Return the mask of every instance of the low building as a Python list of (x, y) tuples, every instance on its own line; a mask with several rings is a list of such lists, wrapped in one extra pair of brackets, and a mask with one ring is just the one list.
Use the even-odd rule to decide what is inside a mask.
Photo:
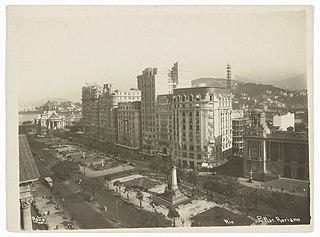
[(39, 115), (35, 118), (35, 124), (37, 125), (38, 133), (42, 133), (47, 132), (51, 130), (63, 129), (66, 125), (66, 121), (65, 116), (59, 115), (56, 111), (56, 105), (52, 102), (48, 101), (43, 107), (43, 113)]
[(308, 137), (307, 133), (289, 132), (275, 132), (275, 133), (264, 135), (264, 136), (260, 133), (253, 133), (244, 135), (244, 177), (250, 177), (250, 170), (253, 174), (253, 178), (259, 180), (266, 180), (280, 177), (304, 180), (309, 180), (309, 162), (308, 141)]
[(117, 146), (133, 151), (138, 152), (141, 148), (141, 138), (142, 140), (141, 131), (141, 101), (135, 101), (133, 102), (120, 102), (118, 105), (118, 120), (117, 118), (118, 124), (117, 128), (118, 130), (118, 141), (116, 144)]
[(20, 209), (21, 229), (26, 230), (32, 230), (31, 207), (31, 203), (32, 205), (34, 199), (33, 195), (34, 189), (32, 186), (33, 182), (38, 180), (40, 176), (31, 151), (27, 138), (25, 134), (19, 136), (19, 177), (20, 199)]
[(267, 180), (281, 177), (305, 180), (309, 180), (309, 169), (308, 138), (308, 134), (303, 132), (283, 131), (270, 131), (266, 125), (264, 120), (265, 114), (261, 111), (254, 110), (251, 114), (252, 123), (249, 129), (245, 130), (244, 137), (244, 150), (243, 154), (244, 160), (244, 176), (249, 178), (251, 172), (253, 179), (260, 180)]
[(292, 128), (294, 129), (295, 125), (295, 117), (294, 113), (287, 112), (289, 113), (283, 114), (284, 115), (278, 114), (273, 116), (273, 126), (277, 128), (280, 131), (287, 131), (287, 129), (291, 127)]

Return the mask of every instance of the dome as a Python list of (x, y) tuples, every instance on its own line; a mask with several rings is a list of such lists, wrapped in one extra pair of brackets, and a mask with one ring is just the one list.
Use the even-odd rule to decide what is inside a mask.
[(43, 111), (55, 111), (55, 107), (56, 107), (53, 102), (49, 101), (48, 102), (47, 101), (43, 107)]

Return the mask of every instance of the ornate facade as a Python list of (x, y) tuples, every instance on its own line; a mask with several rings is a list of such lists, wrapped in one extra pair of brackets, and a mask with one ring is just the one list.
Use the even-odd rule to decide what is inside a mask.
[(63, 129), (66, 125), (66, 121), (65, 116), (58, 115), (57, 111), (56, 113), (56, 108), (53, 102), (48, 101), (43, 107), (43, 113), (35, 118), (35, 123), (38, 127), (38, 132), (41, 133), (45, 132), (49, 130)]
[(231, 94), (229, 90), (223, 88), (205, 87), (197, 87), (195, 88), (189, 88), (175, 89), (173, 95), (172, 119), (173, 123), (172, 132), (173, 154), (180, 165), (186, 167), (195, 168), (203, 166), (210, 167), (219, 166), (227, 161), (232, 153), (232, 126), (231, 115), (232, 111)]

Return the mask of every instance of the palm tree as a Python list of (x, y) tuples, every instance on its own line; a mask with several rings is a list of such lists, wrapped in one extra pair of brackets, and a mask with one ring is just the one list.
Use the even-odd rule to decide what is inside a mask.
[(142, 207), (142, 201), (144, 197), (143, 193), (141, 193), (143, 192), (139, 190), (136, 195), (136, 197), (140, 202), (140, 207)]
[(111, 176), (107, 175), (103, 177), (105, 178), (104, 179), (106, 183), (107, 188), (109, 188), (109, 183), (111, 180)]
[(173, 225), (175, 228), (175, 220), (176, 218), (180, 218), (180, 216), (179, 212), (175, 209), (171, 208), (170, 210), (169, 208), (169, 211), (167, 215), (168, 218), (172, 219)]
[(131, 188), (129, 187), (125, 187), (125, 188), (124, 192), (127, 193), (127, 200), (129, 200), (129, 195), (131, 191)]
[(121, 182), (118, 180), (116, 180), (113, 184), (113, 186), (116, 186), (116, 194), (117, 192), (120, 196), (120, 190)]
[(74, 213), (71, 215), (71, 221), (73, 224), (74, 227), (75, 225), (75, 223), (78, 218), (78, 214)]

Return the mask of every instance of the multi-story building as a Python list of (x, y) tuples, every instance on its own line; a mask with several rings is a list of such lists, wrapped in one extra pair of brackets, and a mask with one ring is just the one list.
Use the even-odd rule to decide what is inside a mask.
[(158, 95), (156, 103), (156, 115), (157, 137), (157, 146), (158, 154), (163, 156), (167, 156), (169, 150), (172, 133), (172, 94), (168, 94), (164, 95)]
[[(281, 177), (305, 180), (309, 179), (308, 143), (308, 134), (304, 132), (282, 131), (278, 131), (270, 132), (264, 124), (258, 123), (252, 123), (251, 128), (247, 129), (244, 134), (244, 150), (243, 154), (244, 160), (244, 176), (249, 178), (251, 172), (253, 179), (260, 180), (267, 180)], [(258, 118), (257, 115), (257, 111), (253, 111), (252, 117)], [(264, 113), (260, 111), (260, 116), (264, 117)]]
[(82, 95), (83, 117), (82, 121), (83, 127), (84, 136), (85, 135), (94, 139), (99, 139), (99, 103), (100, 97), (102, 93), (102, 88), (99, 86), (96, 85), (92, 86), (86, 86), (82, 87)]
[(233, 110), (232, 113), (232, 135), (233, 133), (232, 144), (233, 154), (237, 156), (241, 156), (243, 152), (244, 144), (243, 137), (243, 133), (245, 128), (246, 122), (243, 113), (243, 111), (237, 110)]
[(141, 101), (134, 101), (132, 102), (120, 102), (118, 105), (118, 124), (117, 129), (118, 127), (118, 141), (116, 145), (136, 152), (141, 149)]
[(179, 165), (192, 168), (204, 166), (209, 167), (219, 166), (227, 161), (232, 154), (232, 122), (231, 118), (232, 108), (231, 95), (230, 90), (225, 88), (203, 87), (185, 88), (175, 89), (173, 93), (172, 122), (172, 153)]
[(161, 70), (157, 68), (147, 68), (143, 71), (141, 75), (137, 76), (138, 87), (141, 91), (141, 100), (142, 122), (142, 153), (150, 155), (156, 154), (157, 150), (157, 144), (156, 140), (157, 136), (156, 111), (156, 105), (157, 95), (172, 94), (173, 89), (182, 87), (191, 86), (191, 78), (190, 74), (186, 68), (178, 66), (181, 65), (177, 62), (170, 70)]
[(84, 134), (92, 138), (99, 140), (103, 142), (109, 142), (116, 143), (118, 140), (118, 128), (117, 113), (118, 103), (122, 102), (137, 101), (141, 101), (141, 92), (136, 89), (131, 89), (127, 91), (123, 90), (115, 90), (112, 84), (104, 84), (103, 88), (98, 86), (87, 86), (83, 87), (82, 92), (83, 114), (83, 118)]
[(118, 121), (117, 117), (118, 109), (118, 104), (124, 102), (141, 101), (141, 94), (140, 90), (135, 89), (125, 90), (118, 90), (114, 88), (113, 84), (103, 84), (103, 92), (100, 98), (99, 103), (99, 140), (105, 142), (105, 141), (114, 143), (118, 143)]

